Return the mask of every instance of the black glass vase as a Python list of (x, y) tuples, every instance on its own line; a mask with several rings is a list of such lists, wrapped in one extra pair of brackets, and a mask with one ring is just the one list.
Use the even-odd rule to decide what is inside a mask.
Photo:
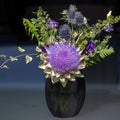
[(48, 107), (50, 111), (53, 115), (53, 116), (58, 117), (64, 118), (69, 117), (73, 117), (79, 113), (84, 103), (86, 91), (86, 87), (84, 78), (76, 78), (76, 81), (72, 82), (70, 80), (67, 84), (65, 88), (61, 85), (62, 84), (58, 82), (58, 83), (53, 84), (51, 83), (51, 79), (46, 79), (45, 88), (45, 92), (46, 102)]

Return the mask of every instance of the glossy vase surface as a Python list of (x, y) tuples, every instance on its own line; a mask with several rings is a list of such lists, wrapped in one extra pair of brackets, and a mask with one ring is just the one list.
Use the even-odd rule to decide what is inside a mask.
[(46, 79), (45, 88), (45, 92), (46, 102), (48, 107), (50, 111), (53, 115), (53, 116), (58, 117), (64, 118), (67, 117), (72, 117), (78, 114), (80, 111), (84, 103), (86, 91), (85, 79), (83, 78), (76, 78), (76, 81), (73, 82), (69, 81), (64, 89), (64, 87), (62, 87), (62, 86), (59, 82), (54, 84), (51, 83), (51, 79)]

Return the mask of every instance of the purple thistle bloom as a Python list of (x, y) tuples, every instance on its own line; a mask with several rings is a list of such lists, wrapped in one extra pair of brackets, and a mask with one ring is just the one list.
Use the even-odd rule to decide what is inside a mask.
[(66, 42), (62, 43), (56, 43), (50, 46), (48, 50), (47, 48), (48, 58), (48, 60), (52, 66), (56, 71), (64, 73), (65, 72), (69, 70), (71, 70), (77, 68), (80, 63), (80, 56), (77, 50), (73, 45)]
[(66, 24), (65, 24), (61, 26), (60, 26), (58, 35), (62, 38), (66, 39), (67, 41), (71, 36), (71, 31), (70, 27)]
[(55, 20), (50, 20), (48, 23), (49, 27), (52, 28), (57, 28), (58, 26), (58, 22), (54, 21)]
[(93, 40), (91, 38), (90, 42), (89, 40), (86, 46), (86, 50), (89, 52), (94, 52), (94, 51), (96, 47), (96, 46)]
[(111, 25), (106, 26), (105, 29), (106, 32), (109, 32), (113, 31), (113, 25), (109, 24)]
[(75, 12), (74, 21), (75, 24), (83, 24), (84, 22), (84, 17), (81, 12)]

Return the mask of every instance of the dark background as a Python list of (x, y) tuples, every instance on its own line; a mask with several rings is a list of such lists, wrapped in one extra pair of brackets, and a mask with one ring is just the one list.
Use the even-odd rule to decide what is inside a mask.
[[(104, 19), (109, 10), (112, 10), (114, 15), (119, 15), (120, 13), (120, 4), (119, 0), (59, 0), (61, 1), (53, 0), (26, 0), (22, 1), (18, 0), (0, 0), (0, 54), (3, 53), (16, 55), (17, 53), (17, 45), (23, 46), (24, 47), (31, 51), (34, 51), (33, 47), (37, 44), (36, 43), (35, 41), (31, 41), (30, 36), (27, 35), (23, 25), (22, 23), (22, 19), (23, 17), (30, 18), (33, 16), (32, 11), (36, 11), (38, 7), (38, 6), (42, 6), (45, 10), (47, 10), (50, 15), (50, 17), (54, 19), (59, 21), (59, 18), (62, 16), (58, 13), (60, 12), (64, 9), (68, 8), (70, 3), (71, 4), (76, 4), (79, 10), (86, 16), (90, 19), (91, 23), (93, 23), (97, 21), (97, 19)], [(109, 83), (118, 84), (120, 80), (119, 79), (119, 58), (119, 47), (120, 49), (119, 42), (120, 38), (119, 33), (120, 35), (119, 23), (114, 26), (115, 29), (113, 33), (113, 37), (111, 40), (111, 44), (115, 49), (115, 53), (109, 56), (104, 60), (96, 65), (93, 66), (84, 70), (84, 72), (86, 76), (87, 82), (92, 83)], [(32, 83), (39, 83), (43, 82), (44, 84), (44, 76), (43, 71), (39, 70), (37, 67), (39, 60), (34, 60), (33, 63), (29, 63), (31, 64), (25, 66), (25, 62), (21, 59), (20, 61), (15, 63), (11, 63), (10, 66), (11, 68), (8, 70), (0, 70), (0, 83), (6, 84), (7, 83), (13, 83), (17, 84), (22, 83), (20, 84), (27, 83), (25, 84)]]

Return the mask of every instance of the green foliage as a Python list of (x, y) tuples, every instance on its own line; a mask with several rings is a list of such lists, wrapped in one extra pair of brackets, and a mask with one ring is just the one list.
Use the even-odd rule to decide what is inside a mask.
[(18, 58), (11, 56), (9, 57), (11, 62), (19, 60), (18, 59)]
[(103, 59), (107, 56), (113, 53), (114, 53), (114, 49), (111, 47), (108, 48), (107, 46), (106, 48), (102, 49), (99, 54), (102, 59)]
[(31, 34), (33, 40), (34, 36), (37, 40), (38, 41), (38, 45), (42, 46), (43, 45), (48, 42), (49, 35), (48, 26), (48, 21), (50, 20), (49, 16), (46, 11), (44, 11), (40, 6), (37, 12), (34, 12), (35, 15), (36, 13), (36, 18), (33, 18), (29, 20), (30, 19), (23, 18), (23, 23), (25, 27), (26, 31), (28, 31), (29, 36)]
[(18, 47), (18, 51), (22, 53), (22, 52), (26, 52), (24, 51), (26, 50), (20, 47)]
[(31, 56), (27, 55), (25, 56), (26, 62), (26, 64), (30, 63), (33, 59)]

